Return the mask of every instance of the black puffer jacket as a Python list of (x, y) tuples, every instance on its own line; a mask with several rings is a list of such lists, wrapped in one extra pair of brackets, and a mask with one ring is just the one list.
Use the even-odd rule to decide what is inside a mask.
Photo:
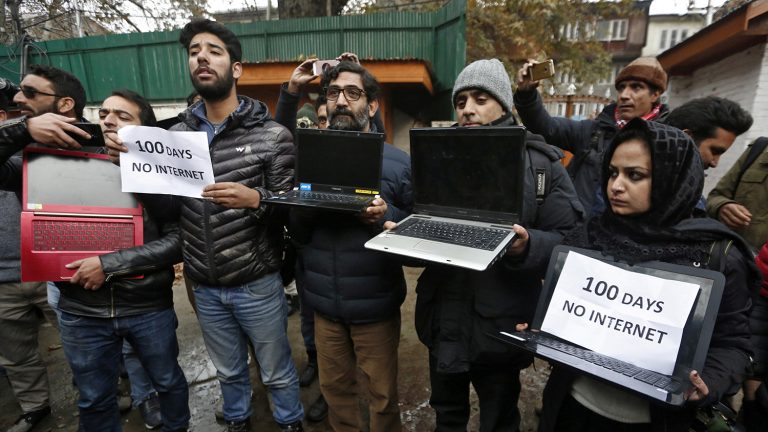
[[(59, 304), (59, 309), (78, 315), (107, 318), (136, 315), (164, 309), (173, 306), (172, 286), (174, 279), (172, 264), (181, 260), (175, 240), (179, 237), (172, 234), (177, 230), (174, 224), (161, 225), (145, 211), (144, 216), (144, 245), (99, 256), (108, 281), (97, 291), (85, 290), (82, 286), (65, 283), (57, 283), (62, 295)], [(26, 129), (26, 124), (23, 118), (0, 125), (0, 188), (13, 191), (20, 192), (21, 180), (21, 158), (13, 154), (32, 143), (32, 139)], [(125, 278), (125, 276), (144, 275), (140, 278)]]
[[(143, 195), (142, 199), (150, 209), (163, 211), (171, 218), (178, 213), (186, 274), (195, 282), (215, 286), (234, 286), (250, 282), (280, 269), (285, 215), (263, 204), (257, 209), (230, 209), (202, 199), (161, 195)], [(287, 129), (271, 120), (267, 107), (262, 102), (239, 95), (240, 107), (229, 116), (223, 129), (214, 136), (209, 147), (216, 182), (238, 182), (256, 190), (265, 198), (291, 189), (294, 175), (294, 148), (291, 134)], [(179, 115), (182, 121), (171, 130), (201, 131), (200, 119), (191, 112), (203, 102), (198, 102)]]
[[(612, 140), (618, 130), (614, 118), (616, 103), (607, 105), (595, 120), (573, 120), (562, 117), (551, 117), (544, 107), (539, 92), (533, 89), (532, 91), (519, 91), (514, 94), (515, 107), (525, 126), (532, 132), (543, 136), (547, 142), (573, 154), (573, 158), (567, 169), (584, 208), (588, 213), (593, 209), (600, 178), (602, 155)], [(669, 110), (667, 105), (662, 105), (658, 117), (653, 121), (662, 122), (668, 117)]]
[[(295, 211), (291, 213), (291, 235), (298, 248), (297, 279), (303, 288), (306, 300), (316, 312), (329, 318), (351, 324), (358, 324), (378, 322), (392, 317), (398, 312), (406, 294), (406, 286), (401, 263), (395, 256), (365, 249), (364, 243), (382, 231), (381, 225), (368, 225), (361, 222), (356, 216), (331, 212)], [(411, 213), (413, 204), (409, 158), (406, 153), (385, 143), (382, 170), (381, 196), (387, 203), (388, 209), (381, 221), (400, 221)]]

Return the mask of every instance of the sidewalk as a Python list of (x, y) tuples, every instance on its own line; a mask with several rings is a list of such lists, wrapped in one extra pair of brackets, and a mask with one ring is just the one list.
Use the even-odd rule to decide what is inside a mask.
[[(208, 358), (195, 315), (187, 299), (183, 281), (177, 281), (174, 290), (175, 307), (179, 322), (177, 333), (181, 352), (179, 361), (190, 384), (191, 432), (214, 432), (225, 431), (227, 427), (215, 421), (214, 412), (220, 393), (214, 369)], [(405, 431), (418, 432), (434, 429), (434, 415), (428, 403), (429, 393), (429, 377), (426, 348), (418, 341), (413, 324), (415, 301), (415, 283), (421, 269), (406, 269), (408, 295), (402, 309), (402, 330), (399, 354), (399, 383), (401, 416)], [(76, 391), (72, 385), (71, 375), (59, 339), (58, 333), (53, 327), (43, 326), (41, 333), (41, 349), (48, 368), (51, 383), (53, 415), (37, 427), (33, 432), (77, 432)], [(520, 405), (524, 422), (521, 431), (535, 431), (534, 407), (539, 404), (547, 364), (537, 362), (537, 372), (530, 368), (521, 377), (523, 388)], [(254, 383), (252, 430), (260, 432), (278, 431), (270, 413), (267, 393), (259, 380), (256, 368), (251, 366), (251, 378)], [(20, 413), (6, 379), (0, 377), (0, 432), (9, 427)], [(295, 362), (299, 371), (304, 369), (306, 357), (300, 333), (299, 313), (294, 313), (289, 319), (289, 336)], [(123, 416), (125, 432), (142, 432), (146, 430), (137, 409)], [(316, 380), (310, 387), (302, 389), (301, 399), (306, 409), (320, 393)], [(305, 421), (305, 431), (317, 432), (330, 430), (326, 422), (312, 423)], [(477, 430), (477, 402), (473, 393), (472, 419), (469, 430)]]

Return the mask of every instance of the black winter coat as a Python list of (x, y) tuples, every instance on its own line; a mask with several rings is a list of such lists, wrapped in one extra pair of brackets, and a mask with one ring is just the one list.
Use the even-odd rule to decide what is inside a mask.
[[(265, 204), (256, 209), (230, 209), (202, 199), (167, 195), (143, 195), (142, 199), (149, 209), (162, 211), (171, 219), (179, 218), (180, 238), (176, 240), (179, 248), (182, 244), (185, 274), (197, 283), (215, 286), (234, 286), (247, 283), (280, 269), (281, 262), (285, 214)], [(266, 106), (262, 102), (243, 96), (237, 96), (241, 104), (238, 110), (230, 114), (223, 128), (213, 138), (209, 145), (215, 182), (237, 182), (259, 191), (263, 199), (292, 188), (294, 172), (294, 148), (291, 134), (287, 129), (272, 120)], [(203, 102), (198, 102), (179, 115), (182, 121), (171, 130), (190, 131), (201, 131), (200, 119), (191, 112)]]
[[(521, 258), (505, 256), (485, 271), (480, 272), (432, 263), (427, 265), (417, 284), (416, 329), (420, 339), (428, 348), (437, 361), (437, 371), (443, 373), (460, 373), (468, 371), (471, 363), (509, 367), (525, 367), (531, 360), (531, 356), (493, 339), (486, 333), (514, 329), (517, 323), (530, 322), (536, 306), (543, 276), (553, 247), (561, 242), (564, 233), (578, 224), (583, 219), (583, 211), (572, 184), (560, 162), (562, 154), (559, 150), (546, 144), (541, 137), (528, 133), (526, 140), (527, 146), (525, 166), (523, 215), (520, 223), (528, 232), (530, 236), (527, 254)], [(544, 153), (550, 164), (550, 190), (541, 205), (536, 204), (536, 170), (531, 157), (532, 152)]]
[[(614, 118), (616, 103), (607, 105), (595, 120), (573, 120), (562, 117), (551, 117), (544, 107), (539, 91), (519, 91), (514, 94), (515, 107), (525, 126), (532, 132), (543, 136), (548, 143), (574, 154), (567, 169), (584, 208), (588, 213), (592, 211), (600, 181), (601, 162), (603, 153), (610, 143), (618, 130)], [(654, 121), (661, 122), (668, 116), (669, 110), (666, 105), (662, 105), (659, 115)]]
[[(382, 231), (381, 224), (369, 225), (362, 223), (355, 215), (301, 210), (291, 210), (290, 234), (298, 248), (297, 280), (304, 289), (304, 298), (315, 311), (330, 319), (352, 324), (372, 323), (386, 320), (397, 314), (406, 294), (406, 286), (401, 263), (395, 256), (366, 249), (363, 244)], [(398, 222), (411, 213), (413, 203), (410, 170), (410, 159), (406, 153), (385, 143), (382, 168), (381, 196), (389, 206), (382, 221), (393, 221)]]

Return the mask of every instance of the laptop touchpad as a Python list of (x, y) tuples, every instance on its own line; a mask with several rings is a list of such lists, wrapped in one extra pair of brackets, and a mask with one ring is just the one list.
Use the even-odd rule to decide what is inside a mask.
[(444, 250), (447, 245), (427, 240), (423, 240), (415, 244), (413, 247), (414, 250), (429, 252), (439, 252)]

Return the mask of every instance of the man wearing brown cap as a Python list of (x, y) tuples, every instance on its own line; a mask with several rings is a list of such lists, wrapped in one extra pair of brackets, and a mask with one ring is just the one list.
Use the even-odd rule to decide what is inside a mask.
[(657, 60), (651, 57), (642, 57), (635, 60), (622, 69), (616, 78), (615, 85), (618, 94), (617, 101), (605, 107), (596, 119), (578, 121), (560, 117), (552, 118), (543, 107), (541, 96), (537, 90), (540, 82), (531, 80), (528, 70), (532, 63), (526, 63), (517, 73), (517, 90), (514, 95), (514, 105), (524, 124), (531, 132), (542, 135), (547, 142), (571, 152), (574, 156), (568, 167), (568, 172), (573, 180), (576, 191), (587, 213), (593, 209), (600, 178), (600, 163), (603, 151), (611, 141), (618, 130), (633, 118), (640, 117), (646, 120), (663, 121), (669, 112), (669, 108), (658, 100), (667, 87), (667, 75)]

